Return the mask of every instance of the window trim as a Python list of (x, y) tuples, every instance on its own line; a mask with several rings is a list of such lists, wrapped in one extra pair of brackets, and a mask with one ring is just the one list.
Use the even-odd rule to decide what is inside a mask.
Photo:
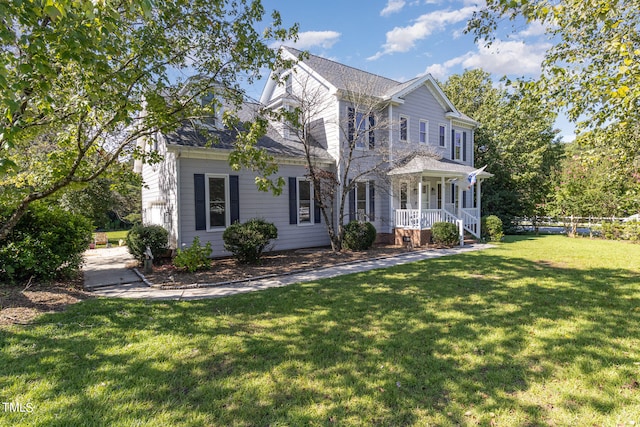
[[(405, 115), (400, 114), (399, 117), (399, 141), (404, 142), (408, 142), (409, 140), (409, 133), (410, 126), (409, 121), (409, 117)], [(402, 124), (403, 118), (405, 121), (405, 133), (406, 131), (405, 139), (402, 139), (402, 130), (403, 126)]]
[[(231, 211), (230, 196), (230, 191), (229, 174), (213, 174), (209, 173), (205, 175), (205, 196), (206, 218), (206, 231), (209, 232), (224, 231), (230, 224)], [(211, 211), (210, 188), (210, 178), (224, 178), (225, 206), (225, 226), (211, 226)]]
[[(315, 224), (315, 210), (314, 205), (315, 201), (314, 196), (314, 190), (312, 182), (308, 178), (302, 177), (296, 177), (296, 204), (297, 226), (310, 226)], [(309, 208), (309, 222), (301, 222), (300, 215), (300, 182), (308, 182), (310, 191)]]
[[(421, 119), (419, 120), (418, 137), (418, 142), (421, 144), (429, 144), (429, 121), (425, 119)], [(425, 126), (425, 128), (424, 132), (422, 132), (421, 127), (423, 123)], [(423, 135), (424, 135), (424, 141), (421, 140)]]

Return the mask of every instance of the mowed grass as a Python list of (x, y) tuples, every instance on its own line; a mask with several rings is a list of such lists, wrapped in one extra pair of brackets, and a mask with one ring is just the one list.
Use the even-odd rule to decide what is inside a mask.
[(640, 423), (640, 246), (625, 243), (549, 236), (511, 238), (493, 249), (228, 298), (185, 302), (149, 302), (99, 299), (73, 305), (67, 312), (42, 316), (35, 325), (0, 330), (0, 399), (32, 406), (31, 412), (0, 412), (1, 425), (92, 426), (303, 426), (413, 425), (512, 426), (626, 426)]

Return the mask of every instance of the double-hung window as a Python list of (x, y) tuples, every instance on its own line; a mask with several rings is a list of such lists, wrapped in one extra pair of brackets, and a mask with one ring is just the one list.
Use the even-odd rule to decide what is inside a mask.
[(420, 120), (419, 125), (419, 142), (424, 144), (428, 143), (428, 121), (424, 120)]
[(356, 183), (355, 190), (356, 209), (357, 219), (361, 221), (369, 221), (369, 182), (362, 181)]
[(446, 126), (444, 125), (439, 125), (439, 146), (441, 147), (445, 147), (446, 145)]
[(399, 137), (400, 141), (404, 142), (408, 141), (408, 117), (404, 116), (400, 116), (399, 119), (399, 125), (400, 123), (399, 132), (400, 130)]
[(458, 131), (455, 131), (454, 136), (454, 160), (461, 160), (463, 147), (462, 149), (462, 133)]
[(205, 195), (206, 193), (206, 206), (208, 207), (207, 224), (207, 229), (221, 229), (229, 225), (230, 212), (229, 205), (229, 177), (225, 175), (207, 175)]
[(373, 131), (375, 124), (375, 118), (373, 113), (369, 114), (357, 111), (352, 107), (348, 107), (348, 141), (351, 146), (355, 141), (355, 147), (361, 149), (373, 149), (375, 146), (375, 136)]
[(312, 224), (314, 221), (313, 214), (313, 189), (310, 181), (303, 178), (298, 178), (297, 186), (298, 192), (297, 196), (298, 218), (298, 224)]

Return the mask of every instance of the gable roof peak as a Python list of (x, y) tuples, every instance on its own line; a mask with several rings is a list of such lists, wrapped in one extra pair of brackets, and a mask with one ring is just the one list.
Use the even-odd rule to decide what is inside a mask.
[[(402, 84), (395, 80), (366, 71), (322, 57), (305, 52), (306, 57), (303, 58), (301, 62), (317, 73), (338, 90), (349, 91), (353, 91), (364, 88), (372, 95), (382, 97), (392, 88)], [(304, 51), (283, 45), (281, 49), (298, 58)]]

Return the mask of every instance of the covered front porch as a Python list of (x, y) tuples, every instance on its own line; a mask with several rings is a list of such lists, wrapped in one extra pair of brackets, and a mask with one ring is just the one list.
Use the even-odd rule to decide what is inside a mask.
[[(416, 156), (405, 164), (390, 171), (392, 191), (391, 204), (395, 242), (399, 244), (411, 242), (415, 246), (422, 246), (430, 242), (430, 229), (435, 222), (448, 222), (456, 224), (460, 239), (460, 244), (464, 245), (465, 232), (477, 238), (481, 235), (480, 213), (481, 199), (481, 180), (493, 175), (483, 171), (479, 172), (472, 167), (445, 159), (439, 159), (429, 156)], [(475, 174), (475, 178), (470, 180), (471, 174)]]

